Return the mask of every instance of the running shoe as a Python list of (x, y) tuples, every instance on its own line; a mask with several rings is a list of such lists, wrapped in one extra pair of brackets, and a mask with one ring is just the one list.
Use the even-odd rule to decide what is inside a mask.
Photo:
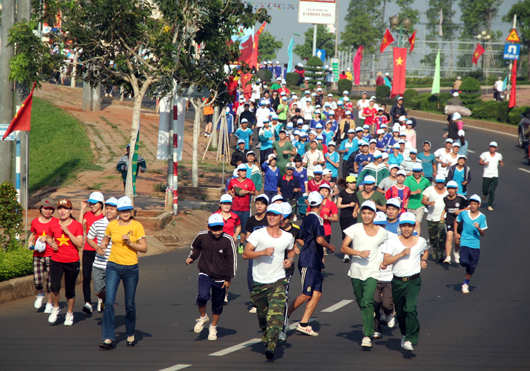
[(459, 252), (454, 252), (454, 257), (455, 263), (459, 264), (460, 262), (460, 256)]
[(51, 313), (53, 308), (53, 304), (49, 303), (47, 303), (45, 307), (44, 313), (49, 314)]
[(53, 307), (50, 315), (48, 319), (48, 322), (51, 323), (55, 323), (57, 320), (58, 315), (60, 311), (60, 307)]
[(380, 339), (382, 336), (381, 332), (374, 332), (374, 339)]
[(450, 265), (451, 263), (451, 258), (452, 257), (448, 256), (444, 259), (443, 263), (446, 264)]
[(389, 328), (393, 328), (395, 325), (395, 317), (392, 313), (391, 317), (387, 317), (387, 325)]
[(87, 314), (92, 314), (93, 310), (93, 309), (90, 303), (85, 303), (85, 304), (82, 309), (83, 312)]
[(228, 303), (228, 295), (229, 294), (225, 293), (224, 303)]
[(299, 324), (298, 325), (296, 328), (296, 331), (311, 336), (317, 336), (319, 335), (317, 332), (313, 331), (311, 326), (307, 325), (309, 326), (304, 327)]
[(202, 317), (196, 320), (196, 324), (194, 327), (194, 332), (196, 333), (200, 333), (203, 329), (205, 324), (209, 321), (209, 318), (206, 314), (206, 317), (202, 318)]
[(469, 294), (470, 290), (469, 292), (469, 285), (467, 284), (463, 284), (461, 290), (463, 294)]
[(493, 209), (492, 206), (488, 206), (488, 210), (491, 211), (495, 210)]
[(266, 352), (265, 350), (266, 359), (268, 360), (272, 360), (274, 357), (274, 349), (270, 347), (267, 347)]
[(371, 348), (372, 346), (372, 342), (370, 338), (365, 336), (362, 340), (361, 346), (365, 348)]
[(74, 314), (72, 313), (67, 313), (65, 318), (64, 325), (67, 326), (72, 326), (74, 322)]
[(44, 297), (44, 295), (37, 295), (34, 303), (34, 307), (37, 309), (41, 308)]
[(208, 340), (213, 341), (217, 340), (217, 332), (216, 327), (214, 327), (211, 325), (210, 324), (209, 331)]
[(249, 313), (254, 313), (252, 314), (257, 313), (257, 308), (256, 307), (252, 307), (249, 311)]
[(285, 340), (286, 342), (286, 338), (287, 336), (285, 331), (282, 331), (279, 336), (278, 341), (284, 342)]
[(107, 343), (107, 340), (100, 343), (99, 346), (100, 349), (109, 350), (113, 349), (113, 342), (109, 340)]
[(405, 341), (403, 345), (403, 349), (410, 351), (413, 351), (414, 349), (411, 342), (409, 341)]
[(343, 262), (346, 263), (350, 263), (350, 259), (351, 260), (349, 255), (345, 255), (343, 259)]
[(244, 245), (241, 243), (239, 243), (238, 246), (238, 252), (239, 254), (243, 254), (244, 250)]
[(97, 310), (100, 314), (103, 311), (104, 307), (103, 301), (100, 297), (98, 300)]

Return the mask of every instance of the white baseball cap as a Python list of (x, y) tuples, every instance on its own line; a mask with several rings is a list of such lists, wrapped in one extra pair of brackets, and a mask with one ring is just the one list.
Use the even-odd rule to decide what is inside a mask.
[(496, 141), (491, 141), (493, 142), (490, 142), (489, 146), (491, 147), (492, 146), (497, 148), (498, 146)]
[(281, 204), (282, 214), (284, 218), (285, 218), (289, 217), (292, 213), (292, 206), (287, 202), (285, 202)]
[(388, 206), (390, 205), (395, 207), (399, 209), (401, 209), (401, 201), (397, 198), (391, 198), (387, 201), (386, 205)]
[(400, 116), (399, 119), (399, 121), (405, 121), (408, 119), (404, 116)]
[(132, 210), (133, 208), (131, 199), (127, 196), (124, 196), (119, 199), (118, 198), (117, 208), (119, 211), (128, 210)]
[(103, 204), (104, 202), (104, 197), (102, 193), (100, 192), (94, 192), (90, 194), (88, 201), (89, 203), (93, 203), (94, 204), (100, 202)]
[(323, 169), (321, 165), (316, 165), (313, 170), (313, 173), (317, 173), (321, 174), (323, 173)]
[(283, 215), (282, 210), (282, 208), (280, 204), (271, 203), (267, 208), (267, 213), (272, 213), (278, 215)]
[(375, 213), (377, 214), (376, 215), (374, 219), (374, 224), (379, 225), (386, 225), (387, 223), (387, 218), (384, 212), (379, 211)]
[(445, 176), (441, 174), (437, 174), (435, 179), (436, 183), (445, 183), (446, 178), (445, 177)]
[(248, 169), (246, 165), (242, 163), (243, 164), (239, 164), (236, 169), (239, 171), (247, 171)]
[(455, 113), (453, 113), (452, 118), (455, 119), (459, 119), (461, 118), (461, 114), (457, 112)]
[[(327, 168), (323, 169), (323, 175), (332, 174), (331, 170)], [(322, 183), (325, 184), (327, 183)]]
[(384, 134), (385, 132), (385, 130), (383, 129), (378, 129), (377, 132), (377, 134)]
[(327, 183), (323, 183), (319, 186), (319, 190), (323, 188), (325, 188), (329, 190), (331, 190), (331, 188), (329, 184)]
[(114, 206), (116, 206), (117, 208), (118, 199), (114, 198), (116, 197), (112, 197), (106, 200), (105, 205)]
[(480, 205), (481, 203), (481, 197), (477, 194), (473, 194), (475, 195), (470, 196), (469, 201), (474, 201), (479, 203)]
[(402, 176), (406, 177), (406, 173), (405, 170), (401, 169), (397, 172), (396, 176), (402, 175)]
[(414, 163), (413, 166), (412, 170), (415, 171), (421, 171), (419, 172), (423, 171), (423, 167), (422, 164), (418, 163)]
[(447, 138), (445, 142), (448, 143), (453, 143), (453, 139), (449, 138)]
[(284, 201), (284, 199), (282, 195), (274, 195), (271, 201), (271, 203), (273, 203), (280, 200), (283, 201)]
[(416, 221), (415, 215), (411, 212), (406, 212), (402, 214), (399, 219), (399, 223), (400, 225), (404, 224), (408, 224), (415, 225)]
[(208, 226), (212, 227), (217, 226), (224, 226), (224, 222), (223, 218), (220, 214), (216, 213), (214, 214), (212, 214), (208, 219)]
[(266, 202), (266, 204), (269, 204), (269, 197), (265, 194), (262, 194), (258, 195), (255, 199), (255, 201), (261, 200)]
[(323, 199), (319, 192), (313, 191), (308, 196), (308, 200), (309, 206), (319, 206), (322, 202)]
[(232, 203), (233, 201), (233, 199), (231, 195), (227, 194), (223, 194), (221, 197), (219, 202), (222, 203)]
[(368, 175), (364, 178), (363, 183), (364, 184), (374, 184), (376, 180), (375, 179), (372, 175)]
[(457, 185), (456, 181), (452, 180), (448, 182), (447, 183), (446, 187), (449, 188), (453, 188), (457, 189), (458, 187), (458, 183)]
[(345, 95), (349, 95), (349, 91), (345, 90), (344, 90), (342, 94)]
[(367, 200), (363, 202), (361, 206), (361, 211), (364, 208), (368, 208), (374, 211), (375, 212), (377, 212), (377, 209), (375, 203), (371, 200)]
[(375, 160), (376, 159), (377, 159), (382, 157), (382, 153), (378, 150), (376, 150), (373, 155)]
[(409, 153), (416, 154), (417, 154), (417, 149), (415, 148), (411, 148), (413, 149), (410, 149)]

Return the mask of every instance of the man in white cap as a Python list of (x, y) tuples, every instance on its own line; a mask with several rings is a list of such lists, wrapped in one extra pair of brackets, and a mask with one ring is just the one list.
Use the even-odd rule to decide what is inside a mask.
[(502, 96), (501, 96), (504, 90), (504, 84), (501, 77), (498, 77), (498, 78), (494, 85), (494, 90), (493, 99), (497, 101), (503, 101)]
[(438, 262), (442, 262), (449, 265), (451, 264), (451, 253), (453, 249), (453, 240), (455, 245), (454, 250), (454, 256), (456, 264), (460, 262), (460, 255), (459, 251), (460, 247), (460, 241), (456, 236), (461, 234), (462, 230), (462, 226), (458, 222), (455, 226), (455, 221), (460, 212), (468, 208), (469, 203), (466, 197), (457, 194), (458, 184), (454, 181), (448, 181), (446, 187), (448, 194), (444, 199), (445, 223), (446, 238), (445, 247), (445, 256), (438, 256)]
[(413, 234), (415, 227), (415, 216), (411, 213), (407, 212), (400, 215), (400, 224), (401, 234), (396, 238), (388, 240), (385, 247), (383, 265), (387, 266), (391, 264), (394, 277), (392, 281), (392, 291), (396, 314), (402, 336), (401, 344), (402, 348), (409, 351), (413, 351), (413, 345), (417, 345), (419, 337), (420, 325), (417, 310), (417, 301), (421, 285), (420, 270), (427, 268), (428, 248), (425, 239)]
[(397, 96), (397, 103), (393, 105), (390, 111), (390, 114), (395, 122), (399, 122), (401, 116), (407, 116), (407, 113), (403, 104), (403, 97), (399, 96), (398, 98)]
[(362, 97), (361, 99), (357, 101), (357, 108), (359, 112), (358, 116), (359, 116), (360, 121), (359, 121), (361, 126), (365, 125), (364, 124), (365, 118), (362, 114), (365, 108), (367, 108), (369, 105), (369, 101), (367, 98), (367, 94), (366, 92), (362, 92)]
[(270, 86), (271, 90), (279, 90), (281, 87), (281, 82), (282, 78), (280, 77), (276, 77), (275, 83), (272, 85)]
[(250, 296), (252, 303), (256, 308), (260, 328), (263, 332), (262, 342), (266, 349), (265, 354), (267, 359), (273, 359), (278, 338), (283, 328), (287, 281), (285, 270), (294, 263), (295, 253), (293, 249), (295, 240), (291, 234), (280, 229), (280, 225), (283, 218), (282, 208), (280, 204), (272, 204), (267, 207), (266, 219), (268, 223), (267, 227), (256, 230), (250, 235), (243, 254), (243, 259), (254, 259), (252, 268), (253, 282), (252, 291)]
[(279, 61), (276, 61), (274, 67), (274, 76), (279, 77), (281, 77), (282, 73), (282, 69), (280, 64)]
[(484, 196), (488, 196), (488, 210), (493, 211), (493, 204), (495, 195), (495, 191), (498, 185), (499, 169), (499, 165), (504, 167), (503, 156), (496, 151), (498, 147), (497, 142), (493, 141), (489, 145), (489, 152), (483, 152), (480, 156), (479, 164), (484, 167), (483, 177), (482, 192)]
[(382, 266), (383, 257), (381, 249), (381, 245), (388, 239), (388, 232), (383, 228), (374, 224), (374, 220), (377, 210), (375, 203), (370, 200), (362, 202), (360, 209), (360, 214), (362, 222), (353, 225), (344, 230), (345, 237), (341, 247), (341, 253), (347, 254), (352, 256), (350, 268), (348, 274), (351, 278), (353, 288), (356, 301), (362, 313), (363, 323), (363, 338), (361, 344), (362, 347), (371, 348), (372, 344), (371, 337), (374, 337), (374, 296), (377, 283), (380, 277), (380, 270)]
[(324, 267), (323, 261), (324, 257), (324, 247), (334, 252), (336, 247), (325, 240), (324, 222), (320, 215), (323, 200), (321, 194), (315, 191), (309, 194), (308, 199), (308, 205), (311, 211), (303, 220), (297, 242), (302, 246), (300, 253), (298, 264), (299, 270), (302, 277), (302, 292), (289, 307), (288, 314), (288, 318), (298, 307), (307, 302), (303, 316), (295, 331), (311, 336), (319, 336), (308, 324), (309, 320), (322, 296), (323, 273)]
[(431, 246), (433, 250), (432, 255), (434, 260), (437, 261), (444, 257), (445, 245), (443, 238), (443, 234), (445, 230), (445, 204), (444, 199), (448, 194), (447, 189), (445, 186), (445, 178), (442, 174), (435, 177), (435, 185), (427, 188), (423, 193), (422, 204), (428, 208), (427, 220), (430, 246)]
[(408, 211), (413, 213), (416, 217), (416, 230), (420, 235), (421, 231), (421, 221), (422, 221), (425, 208), (421, 202), (423, 198), (422, 193), (427, 187), (431, 186), (431, 182), (423, 176), (423, 167), (421, 162), (413, 165), (413, 172), (411, 176), (408, 176), (404, 183), (408, 187), (410, 188), (411, 194), (408, 205)]

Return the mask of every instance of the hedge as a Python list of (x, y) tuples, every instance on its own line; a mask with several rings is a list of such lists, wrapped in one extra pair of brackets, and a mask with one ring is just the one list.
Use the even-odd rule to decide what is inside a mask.
[(380, 85), (376, 87), (375, 91), (375, 95), (377, 99), (382, 99), (390, 97), (391, 90), (389, 89), (391, 88), (386, 85)]
[(473, 93), (480, 92), (481, 90), (481, 86), (480, 82), (476, 79), (472, 77), (466, 77), (462, 82), (461, 86), (460, 86), (459, 90), (466, 93)]
[(509, 112), (508, 117), (508, 123), (512, 125), (518, 125), (522, 118), (521, 115), (525, 115), (530, 112), (530, 107), (528, 106), (521, 106), (523, 107), (518, 107), (514, 108)]
[(508, 102), (486, 101), (476, 106), (472, 111), (471, 118), (482, 119), (494, 119), (500, 122), (508, 122)]
[(405, 93), (409, 92), (408, 95), (413, 97), (409, 100), (405, 100), (405, 106), (413, 109), (425, 111), (433, 111), (444, 112), (444, 108), (447, 102), (452, 96), (448, 93), (441, 93), (438, 95), (433, 95), (429, 93), (415, 94), (409, 91), (413, 89), (408, 89)]
[(29, 275), (33, 273), (33, 252), (22, 247), (18, 247), (7, 252), (0, 248), (0, 282), (19, 277)]
[(403, 96), (405, 105), (406, 104), (412, 101), (412, 99), (418, 95), (419, 95), (419, 92), (416, 90), (412, 89), (408, 89), (404, 92)]
[(352, 81), (348, 79), (339, 79), (338, 84), (338, 89), (341, 96), (342, 94), (342, 92), (345, 91), (351, 92), (352, 86)]
[(286, 78), (285, 79), (288, 86), (293, 86), (297, 85), (300, 80), (300, 75), (297, 73), (291, 72), (286, 74)]

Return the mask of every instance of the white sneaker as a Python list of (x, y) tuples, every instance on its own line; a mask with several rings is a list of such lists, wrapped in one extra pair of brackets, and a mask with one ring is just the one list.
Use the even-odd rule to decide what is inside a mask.
[(459, 264), (460, 262), (460, 256), (459, 252), (454, 252), (454, 257), (455, 263)]
[(410, 351), (413, 351), (414, 349), (411, 342), (409, 341), (405, 341), (403, 345), (403, 349)]
[(371, 348), (372, 346), (372, 342), (370, 338), (368, 337), (363, 337), (362, 341), (361, 346), (367, 348)]
[(228, 294), (227, 293), (225, 294), (224, 303), (228, 303)]
[(282, 341), (280, 342), (286, 341), (286, 338), (287, 336), (285, 331), (282, 331), (279, 336), (278, 341)]
[(217, 340), (217, 332), (216, 327), (211, 326), (210, 325), (209, 330), (208, 340), (213, 341)]
[(102, 311), (102, 307), (103, 301), (100, 297), (98, 300), (97, 309), (97, 310), (100, 314)]
[(297, 327), (296, 326), (296, 331), (311, 336), (318, 336), (319, 334), (317, 332), (313, 331), (311, 326), (302, 327), (299, 323)]
[(57, 320), (58, 315), (60, 311), (60, 307), (53, 307), (50, 315), (48, 319), (48, 322), (51, 323), (55, 323)]
[(389, 328), (393, 328), (395, 325), (395, 316), (393, 315), (390, 316), (392, 317), (387, 317), (387, 325)]
[(469, 285), (467, 284), (463, 284), (461, 290), (463, 294), (469, 294), (470, 290), (469, 292)]
[(257, 313), (257, 308), (256, 307), (252, 307), (249, 311), (249, 313), (255, 313), (253, 314)]
[(72, 326), (74, 322), (74, 314), (72, 313), (67, 313), (65, 318), (64, 325), (68, 326)]
[(206, 317), (197, 319), (196, 322), (197, 322), (195, 326), (194, 327), (194, 332), (196, 333), (200, 333), (203, 329), (205, 324), (209, 321), (209, 318), (206, 314)]
[(491, 211), (495, 210), (490, 206), (488, 206), (488, 210)]
[(82, 309), (83, 312), (87, 314), (92, 314), (93, 310), (92, 305), (89, 303), (85, 303), (85, 304)]
[(374, 332), (374, 339), (380, 339), (382, 336), (383, 335), (379, 332)]
[(49, 303), (48, 303), (47, 303), (45, 307), (44, 313), (50, 314), (51, 312), (52, 314), (53, 304)]
[(450, 265), (451, 263), (451, 257), (449, 256), (447, 256), (443, 262), (445, 264), (446, 264)]
[(349, 263), (351, 259), (349, 255), (344, 255), (343, 262), (345, 263)]
[(44, 297), (44, 295), (37, 295), (34, 303), (34, 307), (37, 309), (41, 308)]

